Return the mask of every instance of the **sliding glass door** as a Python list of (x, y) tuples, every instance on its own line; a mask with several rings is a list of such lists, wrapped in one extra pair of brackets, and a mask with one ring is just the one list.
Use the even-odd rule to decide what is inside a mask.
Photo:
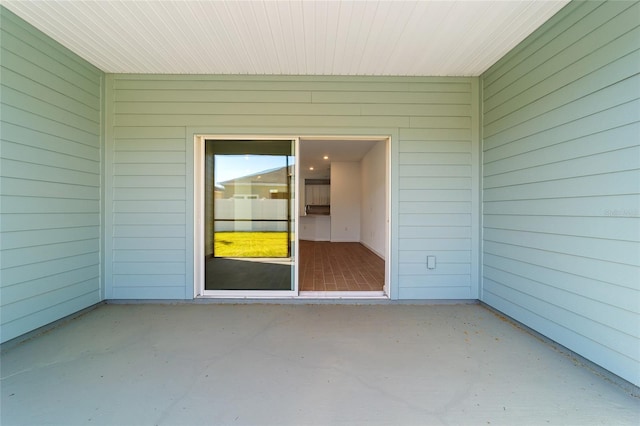
[(204, 172), (205, 210), (204, 236), (205, 250), (205, 291), (252, 291), (256, 292), (295, 291), (294, 257), (295, 253), (295, 219), (294, 140), (229, 140), (206, 140)]

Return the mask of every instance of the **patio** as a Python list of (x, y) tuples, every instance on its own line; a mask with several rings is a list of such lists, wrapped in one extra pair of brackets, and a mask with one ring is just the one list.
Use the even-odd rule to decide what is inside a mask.
[(539, 424), (583, 425), (596, 424), (639, 424), (640, 406), (637, 388), (614, 381), (611, 377), (479, 304), (439, 305), (382, 304), (370, 305), (340, 304), (231, 304), (187, 303), (183, 304), (105, 304), (24, 342), (4, 345), (2, 355), (1, 423), (5, 425), (76, 424), (117, 425), (266, 425), (344, 425)]

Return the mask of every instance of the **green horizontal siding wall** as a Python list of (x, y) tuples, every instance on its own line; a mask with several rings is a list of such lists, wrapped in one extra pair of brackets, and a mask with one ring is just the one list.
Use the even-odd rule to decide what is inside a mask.
[(100, 301), (101, 159), (101, 98), (103, 73), (52, 40), (4, 8), (0, 7), (1, 53), (0, 88), (1, 92), (0, 207), (1, 219), (0, 274), (1, 338), (3, 342), (90, 306)]
[[(392, 236), (392, 295), (401, 298), (477, 298), (479, 189), (479, 94), (477, 78), (356, 78), (334, 77), (109, 75), (107, 88), (108, 128), (106, 154), (106, 197), (107, 211), (106, 274), (107, 298), (193, 298), (193, 134), (308, 136), (392, 136), (392, 203), (394, 226)], [(438, 256), (438, 269), (426, 270), (426, 255)]]
[(483, 75), (483, 283), (482, 300), (637, 385), (640, 380), (640, 4), (636, 2), (573, 2)]

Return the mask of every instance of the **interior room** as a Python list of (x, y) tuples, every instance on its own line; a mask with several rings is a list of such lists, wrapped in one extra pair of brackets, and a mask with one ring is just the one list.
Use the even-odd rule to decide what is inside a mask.
[(300, 138), (299, 195), (299, 288), (305, 295), (332, 292), (367, 294), (373, 297), (384, 295), (386, 290), (385, 260), (388, 255), (388, 181), (388, 141), (363, 139), (335, 140)]

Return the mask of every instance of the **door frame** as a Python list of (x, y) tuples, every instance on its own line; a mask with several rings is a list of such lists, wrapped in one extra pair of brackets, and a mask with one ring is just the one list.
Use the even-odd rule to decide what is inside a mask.
[[(297, 269), (298, 247), (297, 243), (299, 210), (296, 191), (293, 206), (294, 224), (293, 228), (294, 242), (292, 249), (292, 270), (293, 290), (205, 290), (204, 233), (204, 174), (205, 140), (280, 140), (294, 142), (294, 156), (296, 160), (299, 147), (299, 138), (288, 136), (275, 136), (235, 135), (231, 136), (221, 135), (197, 134), (194, 137), (194, 298), (208, 297), (213, 298), (292, 298), (298, 296), (298, 273)], [(297, 188), (299, 168), (298, 160), (294, 162), (294, 177), (293, 188)]]
[[(351, 135), (327, 135), (317, 134), (292, 136), (279, 134), (271, 135), (266, 133), (258, 135), (236, 134), (228, 135), (194, 131), (193, 136), (193, 268), (193, 298), (250, 299), (298, 299), (310, 298), (335, 299), (395, 299), (397, 291), (392, 285), (394, 266), (394, 239), (392, 231), (395, 217), (392, 192), (394, 178), (393, 174), (392, 159), (396, 153), (392, 141), (397, 136), (393, 131), (388, 134), (367, 135), (366, 133)], [(294, 289), (289, 291), (243, 290), (204, 290), (204, 142), (209, 139), (230, 140), (285, 140), (294, 141), (295, 173), (294, 185), (296, 197), (294, 201), (294, 256), (293, 271)], [(370, 292), (324, 292), (324, 294), (312, 292), (299, 293), (299, 272), (298, 268), (299, 254), (299, 208), (298, 195), (300, 172), (299, 152), (301, 140), (364, 140), (362, 139), (385, 141), (385, 163), (386, 201), (385, 210), (386, 214), (385, 239), (385, 281), (382, 294)]]

